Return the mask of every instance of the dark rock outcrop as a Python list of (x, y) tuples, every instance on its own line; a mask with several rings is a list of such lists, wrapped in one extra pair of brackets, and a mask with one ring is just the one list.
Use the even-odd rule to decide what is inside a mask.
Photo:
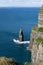
[(19, 35), (19, 41), (24, 41), (24, 36), (22, 28), (20, 28)]

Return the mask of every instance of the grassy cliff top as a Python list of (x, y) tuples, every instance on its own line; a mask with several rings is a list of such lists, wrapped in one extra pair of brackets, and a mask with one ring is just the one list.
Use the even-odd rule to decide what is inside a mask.
[(43, 32), (43, 27), (38, 28), (38, 25), (35, 25), (32, 30), (40, 32)]
[(41, 32), (43, 32), (43, 27), (40, 27), (39, 30)]
[(43, 47), (43, 38), (40, 38), (40, 37), (36, 39), (36, 42), (41, 43)]
[(1, 57), (0, 58), (0, 65), (19, 65), (15, 60), (11, 58)]
[(43, 4), (42, 6), (39, 13), (42, 14), (43, 14)]

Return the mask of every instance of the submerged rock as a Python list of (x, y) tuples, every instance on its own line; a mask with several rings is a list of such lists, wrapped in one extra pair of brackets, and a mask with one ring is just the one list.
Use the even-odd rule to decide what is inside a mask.
[(22, 28), (20, 28), (19, 35), (19, 41), (24, 41), (24, 36)]

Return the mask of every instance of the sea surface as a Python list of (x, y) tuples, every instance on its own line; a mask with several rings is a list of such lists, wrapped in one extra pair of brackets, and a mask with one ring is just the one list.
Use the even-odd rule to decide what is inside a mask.
[(31, 52), (29, 51), (27, 51), (26, 47), (29, 45), (25, 44), (22, 45), (14, 43), (13, 41), (14, 37), (16, 39), (18, 39), (19, 35), (19, 31), (21, 27), (23, 29), (24, 37), (25, 40), (30, 40), (30, 36), (31, 32), (33, 26), (38, 24), (38, 13), (40, 9), (41, 8), (0, 8), (0, 56), (3, 56), (15, 58), (15, 60), (21, 64), (26, 63), (24, 62), (29, 61), (30, 63), (31, 59)]

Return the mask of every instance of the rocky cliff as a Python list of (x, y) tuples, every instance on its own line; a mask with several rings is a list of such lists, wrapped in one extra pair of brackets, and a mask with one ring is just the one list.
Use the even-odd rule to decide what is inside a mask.
[[(43, 6), (42, 6), (39, 14), (40, 14), (38, 17), (40, 17), (40, 18), (38, 18), (38, 25), (35, 26), (32, 29), (31, 35), (30, 35), (31, 37), (30, 37), (30, 45), (29, 45), (29, 49), (31, 50), (32, 53), (31, 58), (32, 58), (32, 61), (33, 63), (36, 63), (36, 62), (43, 62), (43, 13), (42, 14)], [(40, 16), (40, 15), (42, 15)]]
[(0, 57), (0, 65), (20, 65), (12, 58)]
[(32, 58), (32, 62), (43, 62), (43, 28), (38, 28), (37, 24), (36, 26), (33, 27), (30, 40), (30, 46), (29, 47), (32, 53), (32, 57), (30, 58)]

